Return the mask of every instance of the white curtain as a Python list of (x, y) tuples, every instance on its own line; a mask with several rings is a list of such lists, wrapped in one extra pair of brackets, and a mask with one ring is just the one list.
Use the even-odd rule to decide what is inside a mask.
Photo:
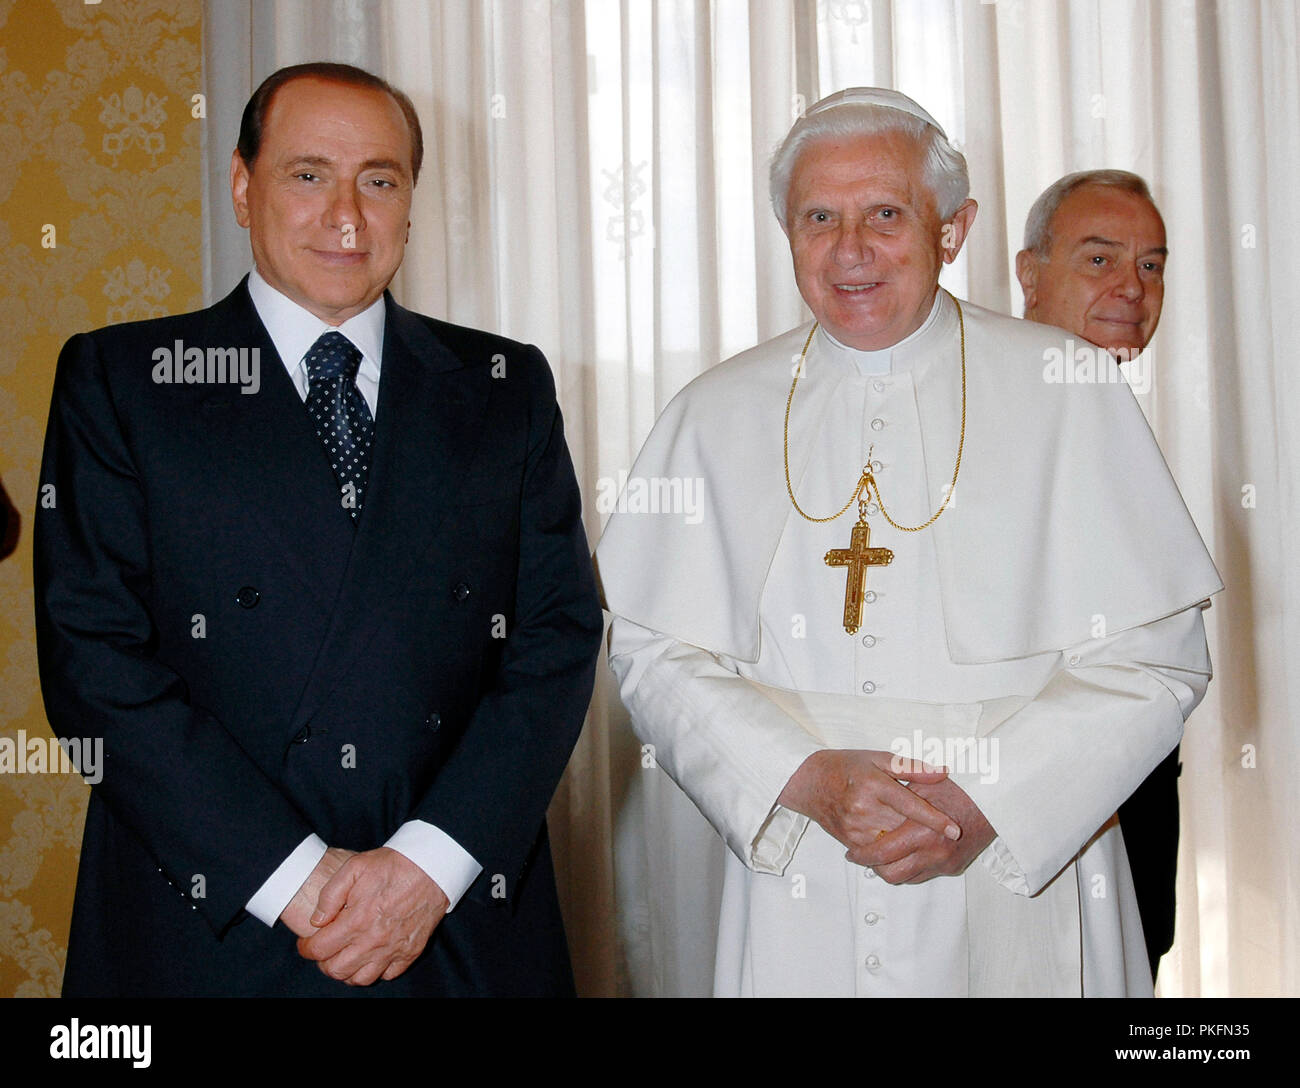
[[(1012, 263), (1032, 199), (1061, 173), (1102, 166), (1132, 169), (1149, 179), (1166, 220), (1171, 251), (1164, 316), (1148, 354), (1153, 383), (1140, 399), (1227, 586), (1207, 618), (1218, 677), (1186, 730), (1177, 945), (1160, 970), (1163, 995), (1300, 994), (1300, 807), (1288, 802), (1300, 751), (1300, 571), (1287, 546), (1300, 538), (1295, 489), (1300, 402), (1295, 363), (1300, 306), (1293, 247), (1300, 225), (1293, 181), (1300, 169), (1300, 21), (1294, 0), (1213, 3), (1193, 0), (366, 0), (209, 0), (205, 7), (207, 287), (217, 298), (248, 268), (247, 248), (230, 215), (225, 178), (241, 106), (256, 83), (277, 66), (315, 59), (345, 60), (373, 69), (411, 94), (426, 125), (426, 167), (416, 194), (410, 249), (394, 290), (406, 306), (539, 344), (555, 371), (594, 546), (603, 520), (598, 498), (630, 463), (666, 400), (705, 367), (803, 320), (786, 245), (767, 205), (766, 159), (801, 107), (844, 85), (893, 85), (926, 106), (967, 154), (980, 215), (961, 260), (944, 273), (947, 287), (981, 304), (1019, 314)], [(697, 994), (709, 992), (722, 844), (662, 772), (645, 766), (603, 665), (586, 729), (551, 811), (552, 834), (580, 990), (588, 994)]]

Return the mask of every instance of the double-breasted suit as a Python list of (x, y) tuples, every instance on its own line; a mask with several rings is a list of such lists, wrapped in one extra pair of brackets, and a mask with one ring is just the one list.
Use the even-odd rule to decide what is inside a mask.
[[(571, 992), (572, 984), (543, 814), (584, 720), (602, 628), (575, 483), (549, 368), (536, 348), (413, 314), (385, 296), (386, 316), (373, 456), (361, 516), (354, 528), (308, 414), (254, 309), (245, 282), (216, 306), (193, 314), (113, 327), (71, 338), (60, 357), (41, 475), (54, 498), (35, 523), (39, 665), (48, 715), (56, 735), (104, 738), (103, 778), (91, 792), (71, 931), (64, 994), (491, 994)], [(448, 833), (484, 870), (414, 964), (396, 980), (349, 988), (298, 955), (292, 932), (248, 916), (244, 905), (308, 834), (357, 852), (381, 846), (403, 822), (420, 819)], [(248, 394), (236, 382), (159, 382), (155, 352), (183, 348), (258, 348), (261, 388)]]

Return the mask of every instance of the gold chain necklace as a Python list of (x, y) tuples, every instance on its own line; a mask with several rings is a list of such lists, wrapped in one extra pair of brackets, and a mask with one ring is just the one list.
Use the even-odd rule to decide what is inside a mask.
[(852, 531), (849, 549), (833, 549), (826, 553), (824, 562), (833, 567), (847, 567), (844, 626), (847, 633), (854, 634), (860, 625), (866, 573), (870, 565), (889, 565), (894, 555), (888, 548), (869, 548), (869, 527), (866, 521), (866, 508), (873, 491), (881, 514), (892, 527), (902, 532), (918, 532), (932, 525), (948, 506), (955, 491), (963, 454), (967, 409), (967, 389), (964, 320), (960, 304), (954, 296), (953, 301), (957, 308), (960, 336), (962, 392), (961, 428), (953, 476), (941, 505), (924, 523), (916, 526), (903, 526), (896, 522), (887, 511), (871, 468), (872, 446), (856, 487), (845, 505), (829, 517), (814, 517), (801, 508), (794, 493), (789, 468), (789, 422), (794, 395), (810, 344), (820, 324), (815, 323), (806, 340), (796, 368), (787, 401), (784, 428), (784, 464), (787, 493), (796, 512), (810, 522), (823, 523), (836, 520), (857, 500), (859, 505), (859, 518)]

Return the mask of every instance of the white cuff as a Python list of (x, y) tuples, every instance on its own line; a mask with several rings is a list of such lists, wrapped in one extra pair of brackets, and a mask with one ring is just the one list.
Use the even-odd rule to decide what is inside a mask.
[(1001, 837), (997, 837), (982, 853), (980, 862), (999, 884), (1017, 894), (1028, 897), (1031, 893), (1028, 880), (1023, 870)]
[(448, 914), (454, 908), (473, 882), (482, 871), (482, 866), (452, 838), (436, 826), (420, 819), (405, 822), (384, 845), (402, 854), (421, 868), (440, 888), (449, 900)]
[(246, 904), (246, 911), (269, 926), (273, 926), (325, 854), (328, 848), (325, 842), (313, 833), (306, 838), (272, 874)]
[(777, 803), (773, 805), (772, 811), (754, 842), (750, 859), (751, 867), (755, 872), (782, 875), (810, 822), (809, 817)]

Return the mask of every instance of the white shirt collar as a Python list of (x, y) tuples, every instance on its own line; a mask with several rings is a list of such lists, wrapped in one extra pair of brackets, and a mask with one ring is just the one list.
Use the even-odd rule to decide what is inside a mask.
[(386, 309), (382, 295), (366, 309), (336, 327), (328, 324), (271, 286), (254, 267), (249, 276), (248, 289), (255, 308), (291, 378), (299, 385), (297, 374), (309, 349), (323, 333), (334, 328), (348, 339), (363, 355), (358, 374), (362, 379), (378, 383), (380, 372), (386, 315)]
[(844, 345), (834, 338), (824, 326), (818, 327), (818, 338), (824, 338), (823, 349), (827, 357), (854, 367), (861, 376), (891, 373), (893, 362), (893, 353), (901, 347), (921, 338), (935, 322), (940, 309), (942, 287), (935, 292), (931, 309), (922, 325), (896, 344), (876, 351), (864, 351)]

